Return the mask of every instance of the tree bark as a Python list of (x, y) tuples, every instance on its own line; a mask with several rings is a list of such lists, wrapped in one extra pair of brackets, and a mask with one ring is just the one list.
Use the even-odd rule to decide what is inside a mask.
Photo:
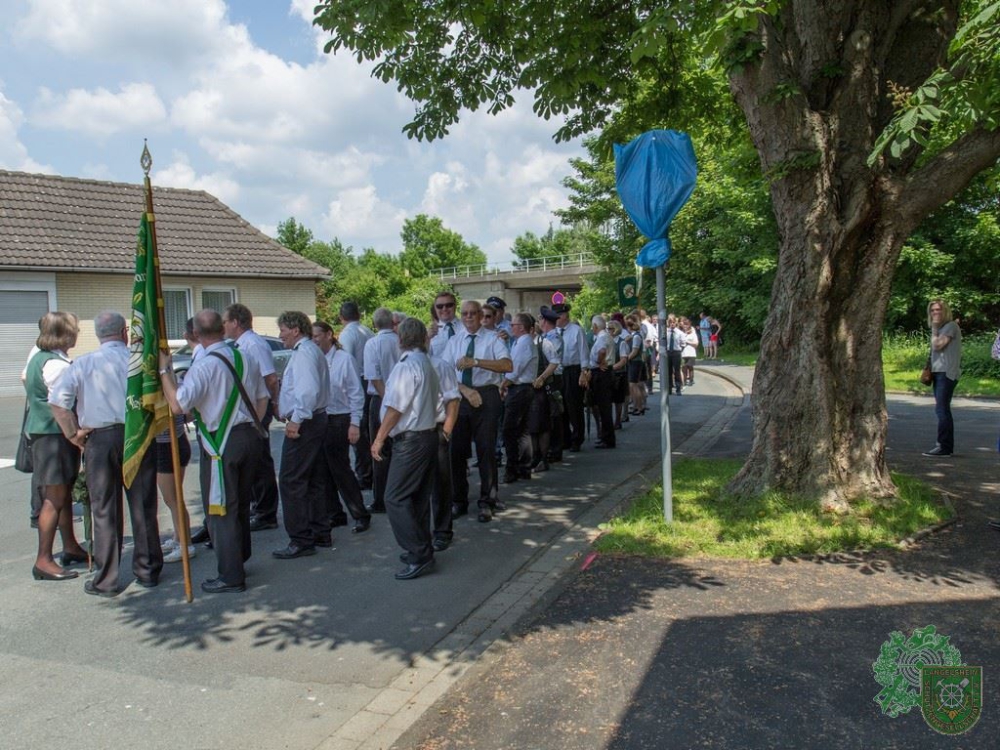
[(916, 155), (868, 168), (865, 158), (893, 113), (885, 104), (889, 83), (918, 84), (942, 61), (957, 18), (957, 2), (876, 2), (862, 0), (833, 3), (788, 2), (775, 18), (765, 17), (758, 28), (762, 57), (731, 72), (731, 89), (745, 114), (764, 169), (771, 180), (771, 193), (780, 233), (778, 267), (753, 387), (754, 440), (749, 458), (729, 489), (744, 496), (773, 489), (816, 498), (828, 509), (846, 510), (856, 498), (891, 498), (895, 491), (884, 460), (887, 423), (881, 354), (883, 325), (899, 250), (922, 218), (949, 199), (1000, 152), (1000, 135), (975, 133), (909, 177)]

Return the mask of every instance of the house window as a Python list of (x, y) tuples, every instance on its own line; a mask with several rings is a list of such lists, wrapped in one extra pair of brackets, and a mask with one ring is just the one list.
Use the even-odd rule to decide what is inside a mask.
[(227, 307), (236, 301), (235, 289), (202, 289), (202, 299), (203, 309), (212, 309), (222, 314)]
[(163, 290), (164, 306), (164, 315), (168, 339), (184, 339), (186, 321), (193, 315), (191, 305), (191, 290), (184, 288)]

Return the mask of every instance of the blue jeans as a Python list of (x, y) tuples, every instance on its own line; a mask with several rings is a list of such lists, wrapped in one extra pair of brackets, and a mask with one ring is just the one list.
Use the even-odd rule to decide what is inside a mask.
[(933, 372), (933, 389), (935, 400), (935, 410), (938, 421), (937, 442), (943, 452), (950, 453), (954, 452), (954, 424), (951, 409), (951, 400), (958, 381), (949, 379), (944, 372)]

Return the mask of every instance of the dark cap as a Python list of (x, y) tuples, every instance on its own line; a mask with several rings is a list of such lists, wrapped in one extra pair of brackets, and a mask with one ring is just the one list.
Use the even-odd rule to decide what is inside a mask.
[(559, 318), (559, 313), (552, 309), (547, 306), (542, 306), (540, 309), (540, 316), (546, 320), (553, 323), (557, 322)]
[(506, 304), (503, 299), (497, 296), (491, 296), (486, 300), (486, 304), (495, 307), (502, 308), (506, 308)]
[(566, 303), (562, 303), (553, 305), (551, 309), (556, 313), (560, 315), (570, 312), (571, 308), (570, 304)]

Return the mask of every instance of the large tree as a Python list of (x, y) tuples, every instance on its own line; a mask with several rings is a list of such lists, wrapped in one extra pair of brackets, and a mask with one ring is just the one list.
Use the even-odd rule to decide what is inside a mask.
[(401, 265), (411, 276), (419, 278), (436, 269), (486, 264), (486, 256), (476, 245), (465, 242), (461, 235), (445, 226), (440, 218), (419, 214), (413, 218), (405, 220), (401, 232), (403, 249), (399, 257)]
[(556, 137), (569, 137), (599, 127), (649, 79), (661, 82), (664, 98), (673, 95), (678, 52), (711, 37), (728, 74), (730, 90), (745, 117), (770, 189), (780, 240), (776, 273), (754, 386), (754, 443), (732, 489), (749, 494), (773, 488), (817, 496), (825, 505), (842, 507), (858, 496), (891, 496), (894, 491), (885, 462), (886, 411), (880, 354), (882, 330), (895, 266), (903, 243), (917, 225), (1000, 157), (1000, 3), (983, 0), (774, 0), (690, 3), (686, 0), (520, 0), (422, 3), (414, 0), (329, 0), (317, 8), (316, 23), (333, 34), (327, 51), (348, 48), (360, 59), (378, 60), (373, 73), (419, 103), (415, 119), (403, 129), (414, 138), (442, 137), (463, 111), (486, 106), (493, 114), (511, 105), (517, 92), (533, 90), (535, 111), (543, 117), (566, 116)]

